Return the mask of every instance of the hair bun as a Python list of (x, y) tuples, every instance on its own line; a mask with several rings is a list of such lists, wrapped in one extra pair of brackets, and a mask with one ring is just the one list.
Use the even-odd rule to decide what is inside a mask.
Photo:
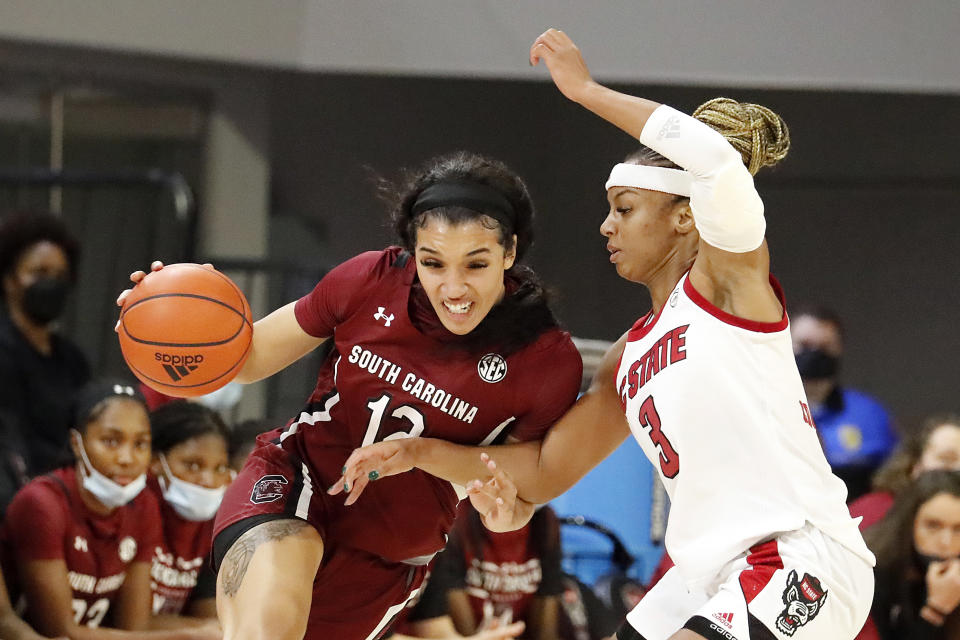
[(770, 109), (761, 105), (740, 102), (727, 98), (719, 97), (706, 102), (696, 109), (692, 116), (721, 133), (740, 154), (750, 173), (755, 175), (761, 167), (775, 165), (786, 156), (790, 146), (789, 129), (781, 117)]

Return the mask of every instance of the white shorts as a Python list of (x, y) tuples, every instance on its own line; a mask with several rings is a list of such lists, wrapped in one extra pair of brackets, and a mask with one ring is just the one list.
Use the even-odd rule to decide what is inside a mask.
[(670, 570), (629, 614), (617, 636), (618, 640), (665, 640), (682, 628), (688, 629), (710, 640), (852, 640), (861, 630), (870, 611), (874, 585), (873, 570), (865, 560), (809, 524), (804, 528), (756, 545), (726, 565), (707, 588), (690, 592), (684, 584), (676, 567)]

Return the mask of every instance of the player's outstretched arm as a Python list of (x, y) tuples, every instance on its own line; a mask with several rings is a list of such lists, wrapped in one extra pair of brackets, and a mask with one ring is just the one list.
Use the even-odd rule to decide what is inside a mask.
[[(254, 323), (253, 336), (249, 355), (243, 367), (234, 380), (240, 383), (251, 383), (270, 376), (293, 363), (323, 343), (325, 339), (314, 337), (304, 332), (294, 314), (295, 302), (291, 302)], [(136, 271), (129, 277), (135, 286), (147, 275), (144, 271)], [(117, 300), (117, 305), (122, 307), (125, 300), (133, 289), (127, 289), (121, 293)], [(154, 261), (151, 265), (151, 271), (160, 271), (164, 265), (159, 261)], [(208, 263), (204, 265), (212, 269), (212, 265)], [(119, 320), (116, 328), (119, 329)]]
[[(697, 206), (692, 209), (701, 240), (699, 253), (691, 273), (691, 282), (700, 293), (723, 310), (748, 319), (766, 322), (780, 321), (783, 311), (769, 283), (769, 253), (764, 239), (765, 225), (762, 202), (754, 187), (752, 178), (740, 155), (720, 133), (698, 120), (655, 102), (614, 91), (593, 81), (578, 48), (564, 32), (550, 28), (535, 40), (530, 51), (530, 64), (545, 63), (557, 88), (568, 98), (586, 108), (671, 160), (694, 176), (699, 184)], [(643, 133), (651, 118), (650, 131)], [(669, 127), (670, 135), (663, 135)]]
[(345, 502), (350, 505), (357, 500), (367, 484), (377, 479), (407, 471), (415, 467), (451, 482), (469, 487), (473, 480), (494, 477), (486, 460), (481, 459), (481, 452), (496, 460), (496, 467), (507, 473), (520, 500), (535, 504), (545, 503), (564, 492), (627, 439), (629, 431), (614, 384), (616, 368), (626, 340), (624, 336), (607, 351), (590, 388), (547, 433), (544, 440), (485, 447), (464, 446), (433, 438), (409, 438), (385, 441), (355, 450), (346, 462), (341, 479), (327, 491), (332, 495), (345, 491), (350, 494)]
[(620, 93), (596, 83), (591, 77), (580, 51), (571, 39), (562, 31), (550, 28), (536, 39), (530, 48), (530, 63), (535, 66), (542, 62), (546, 65), (556, 86), (566, 97), (591, 111), (638, 139), (650, 115), (661, 105), (653, 101)]

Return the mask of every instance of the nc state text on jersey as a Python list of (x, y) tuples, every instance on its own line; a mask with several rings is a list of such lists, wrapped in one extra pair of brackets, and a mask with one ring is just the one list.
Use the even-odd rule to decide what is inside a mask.
[(619, 385), (619, 393), (622, 401), (626, 401), (627, 397), (633, 398), (641, 387), (649, 382), (651, 378), (670, 365), (686, 359), (685, 336), (689, 324), (672, 329), (659, 338), (649, 350), (632, 363)]
[(478, 408), (440, 388), (411, 372), (406, 372), (401, 381), (402, 367), (358, 345), (354, 345), (348, 357), (348, 362), (393, 385), (399, 385), (401, 389), (409, 394), (455, 418), (471, 424), (476, 416)]

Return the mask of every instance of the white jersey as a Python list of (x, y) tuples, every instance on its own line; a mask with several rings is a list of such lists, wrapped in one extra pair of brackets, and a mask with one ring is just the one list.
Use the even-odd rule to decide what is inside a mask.
[[(693, 589), (712, 579), (725, 564), (760, 541), (803, 528), (808, 522), (873, 565), (875, 561), (845, 505), (846, 487), (833, 475), (822, 451), (794, 359), (787, 316), (777, 323), (760, 323), (737, 318), (715, 307), (694, 289), (685, 274), (657, 316), (642, 318), (629, 333), (615, 379), (631, 430), (649, 459), (658, 469), (671, 501), (665, 544), (685, 582)], [(779, 285), (770, 278), (782, 302)]]

